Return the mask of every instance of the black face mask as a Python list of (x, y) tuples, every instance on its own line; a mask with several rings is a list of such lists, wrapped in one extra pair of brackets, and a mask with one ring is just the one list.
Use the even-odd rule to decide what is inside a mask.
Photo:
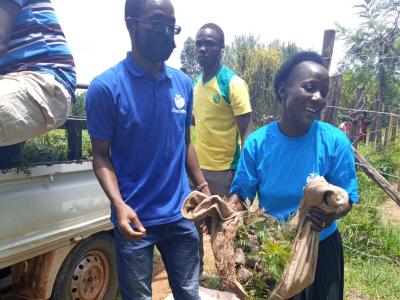
[(173, 35), (169, 35), (165, 33), (150, 31), (143, 32), (143, 30), (139, 35), (139, 31), (137, 29), (135, 36), (135, 40), (138, 50), (143, 57), (154, 63), (157, 63), (165, 61), (169, 58), (172, 53), (173, 49), (176, 47)]

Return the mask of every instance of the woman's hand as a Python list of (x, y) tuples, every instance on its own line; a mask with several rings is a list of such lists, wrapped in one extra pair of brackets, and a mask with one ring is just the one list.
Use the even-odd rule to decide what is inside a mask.
[(334, 220), (341, 218), (346, 215), (350, 211), (352, 206), (350, 201), (343, 206), (343, 209), (337, 212), (333, 212), (329, 213), (326, 212), (322, 209), (317, 207), (313, 207), (309, 208), (307, 213), (306, 218), (310, 221), (312, 229), (319, 232), (324, 229), (328, 227), (332, 224)]
[(311, 207), (310, 209), (309, 207), (306, 217), (306, 219), (310, 221), (311, 227), (315, 231), (319, 232), (325, 228), (329, 227), (333, 222), (335, 219), (335, 214), (334, 212), (328, 213), (321, 209), (322, 208), (315, 207)]
[(246, 209), (246, 208), (243, 202), (238, 194), (234, 193), (229, 197), (228, 202), (229, 206), (234, 210), (238, 212), (241, 211), (245, 211)]

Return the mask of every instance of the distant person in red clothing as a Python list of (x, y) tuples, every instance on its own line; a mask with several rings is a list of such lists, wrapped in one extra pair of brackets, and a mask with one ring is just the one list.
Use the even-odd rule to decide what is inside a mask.
[(341, 123), (340, 122), (339, 128), (345, 133), (348, 138), (350, 138), (351, 122), (352, 121), (347, 120), (345, 121)]
[[(340, 129), (344, 132), (349, 139), (352, 139), (352, 135), (354, 135), (354, 133), (352, 133), (352, 127), (356, 121), (356, 117), (355, 117), (354, 113), (350, 112), (345, 116), (345, 118), (344, 122), (340, 123), (339, 128)], [(358, 136), (358, 133), (356, 133), (356, 136)], [(354, 136), (353, 137), (354, 139)]]
[(371, 123), (373, 121), (367, 118), (367, 114), (368, 113), (364, 112), (362, 118), (361, 116), (360, 126), (359, 141), (363, 143), (366, 143), (367, 129), (367, 128)]

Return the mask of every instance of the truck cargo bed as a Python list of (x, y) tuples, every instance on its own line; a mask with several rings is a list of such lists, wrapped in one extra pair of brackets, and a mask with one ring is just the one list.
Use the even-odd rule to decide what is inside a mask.
[(90, 160), (79, 163), (75, 162), (59, 163), (47, 165), (38, 165), (29, 169), (29, 175), (15, 169), (0, 174), (0, 268), (28, 259), (77, 241), (99, 231), (112, 229), (112, 225), (109, 219), (110, 214), (109, 201), (100, 186), (93, 172)]

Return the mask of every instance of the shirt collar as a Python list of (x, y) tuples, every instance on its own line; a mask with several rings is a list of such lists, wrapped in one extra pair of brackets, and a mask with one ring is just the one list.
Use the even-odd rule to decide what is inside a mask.
[[(151, 76), (147, 71), (138, 65), (131, 53), (132, 52), (127, 52), (127, 55), (125, 60), (125, 64), (127, 68), (134, 76), (141, 77), (145, 75), (145, 74), (149, 74)], [(162, 74), (160, 78), (160, 80), (167, 78), (172, 79), (173, 77), (173, 73), (170, 69), (170, 68), (166, 66), (165, 62), (163, 62), (162, 67)]]
[(203, 79), (203, 75), (204, 73), (201, 74), (201, 77), (203, 85), (205, 85), (209, 82), (215, 77), (217, 79), (219, 75), (224, 67), (224, 66), (222, 63), (220, 66), (215, 72), (208, 80), (204, 81)]

